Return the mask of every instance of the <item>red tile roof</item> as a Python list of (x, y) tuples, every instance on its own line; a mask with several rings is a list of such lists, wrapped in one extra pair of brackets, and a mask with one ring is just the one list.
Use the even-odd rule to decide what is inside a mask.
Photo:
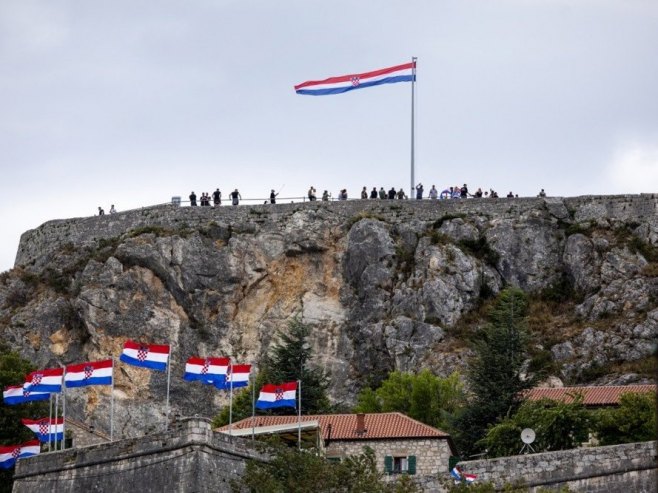
[[(312, 421), (318, 421), (324, 439), (341, 440), (361, 440), (407, 438), (449, 438), (449, 434), (408, 417), (400, 412), (392, 412), (388, 413), (381, 413), (365, 414), (364, 419), (366, 432), (362, 434), (357, 434), (357, 414), (349, 414), (306, 415), (301, 417), (301, 422)], [(257, 416), (253, 419), (254, 427), (292, 424), (297, 423), (298, 418), (295, 414), (285, 416)], [(252, 418), (247, 418), (232, 425), (234, 429), (252, 428)], [(228, 426), (224, 426), (216, 431), (228, 431)], [(329, 425), (331, 425), (331, 437), (329, 437)]]
[(528, 391), (525, 397), (529, 400), (538, 400), (545, 398), (567, 402), (573, 402), (573, 395), (582, 394), (584, 405), (594, 406), (601, 405), (618, 405), (621, 394), (626, 393), (656, 393), (656, 385), (628, 385), (626, 386), (602, 386), (580, 387), (542, 388), (534, 388)]

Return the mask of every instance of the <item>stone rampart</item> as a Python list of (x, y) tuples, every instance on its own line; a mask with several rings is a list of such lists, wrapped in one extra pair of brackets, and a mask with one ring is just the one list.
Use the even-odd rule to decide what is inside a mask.
[(211, 432), (210, 421), (198, 418), (180, 420), (169, 431), (156, 434), (83, 448), (54, 452), (19, 461), (16, 467), (13, 491), (17, 493), (27, 493), (49, 491), (76, 493), (82, 491), (113, 491), (132, 490), (148, 493), (175, 492), (230, 491), (230, 481), (242, 475), (247, 459), (266, 460), (264, 456), (254, 450), (249, 441)]
[(562, 451), (523, 455), (493, 459), (461, 462), (460, 465), (465, 472), (477, 475), (479, 481), (491, 481), (500, 489), (505, 484), (521, 483), (529, 487), (531, 492), (543, 488), (556, 490), (566, 486), (572, 491), (591, 493), (655, 493), (658, 486), (656, 475), (656, 442), (643, 442), (603, 447), (584, 448)]
[(288, 204), (209, 207), (180, 207), (164, 205), (100, 216), (49, 221), (37, 228), (24, 233), (21, 238), (14, 266), (27, 266), (31, 264), (48, 262), (49, 255), (68, 244), (77, 248), (96, 245), (97, 240), (115, 238), (133, 229), (160, 227), (176, 231), (208, 227), (214, 224), (239, 230), (268, 228), (279, 229), (301, 211), (316, 213), (318, 218), (335, 217), (342, 223), (349, 223), (353, 218), (370, 216), (397, 223), (408, 221), (433, 221), (446, 216), (473, 215), (489, 218), (513, 218), (535, 210), (543, 213), (547, 211), (558, 220), (569, 222), (584, 222), (603, 219), (625, 221), (655, 221), (658, 216), (658, 194), (644, 194), (643, 195), (587, 196), (568, 198), (537, 198), (400, 201), (396, 200), (364, 200), (294, 203)]

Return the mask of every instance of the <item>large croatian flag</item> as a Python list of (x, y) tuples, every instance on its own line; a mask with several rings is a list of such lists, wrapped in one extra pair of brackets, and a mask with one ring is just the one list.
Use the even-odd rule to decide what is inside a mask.
[(38, 440), (34, 440), (18, 445), (0, 446), (0, 469), (8, 469), (14, 466), (17, 459), (31, 457), (40, 453), (40, 444)]
[(277, 385), (271, 384), (265, 384), (260, 391), (259, 397), (256, 403), (256, 408), (263, 409), (282, 407), (296, 407), (296, 396), (297, 382), (288, 382)]
[(344, 75), (315, 81), (307, 81), (294, 86), (296, 93), (303, 95), (327, 95), (338, 94), (357, 89), (365, 88), (385, 84), (401, 82), (409, 82), (415, 80), (415, 73), (416, 61), (365, 73)]
[(229, 365), (227, 369), (226, 376), (223, 381), (213, 382), (216, 388), (226, 390), (233, 388), (247, 387), (249, 384), (249, 378), (251, 369), (251, 365), (247, 364), (241, 364), (239, 365)]
[(199, 380), (205, 383), (225, 382), (228, 367), (230, 362), (229, 358), (222, 358), (212, 357), (206, 358), (194, 357), (190, 357), (186, 363), (184, 380), (191, 381)]
[(113, 376), (113, 360), (106, 360), (69, 365), (66, 368), (65, 381), (66, 387), (78, 387), (96, 385), (111, 385)]
[(145, 345), (129, 340), (124, 343), (124, 347), (121, 355), (120, 360), (126, 363), (136, 366), (162, 371), (166, 370), (170, 349), (169, 345)]
[(59, 441), (63, 439), (64, 427), (64, 419), (61, 417), (56, 418), (42, 418), (37, 420), (23, 419), (20, 421), (36, 434), (40, 442)]
[(3, 400), (5, 404), (12, 405), (21, 404), (34, 401), (48, 400), (50, 396), (50, 392), (31, 392), (26, 386), (20, 385), (22, 386), (7, 386), (3, 392)]
[(62, 368), (57, 368), (53, 369), (45, 369), (32, 372), (26, 376), (25, 385), (23, 386), (32, 392), (45, 392), (56, 393), (61, 392), (64, 369)]

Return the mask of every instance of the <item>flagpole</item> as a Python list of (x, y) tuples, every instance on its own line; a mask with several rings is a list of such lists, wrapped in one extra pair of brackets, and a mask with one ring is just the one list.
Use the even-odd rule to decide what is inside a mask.
[(232, 400), (233, 378), (233, 366), (232, 364), (229, 366), (230, 370), (230, 375), (229, 373), (230, 380), (230, 384), (229, 405), (230, 409), (229, 410), (229, 436), (233, 437), (232, 436)]
[(170, 381), (171, 373), (172, 351), (170, 345), (170, 352), (168, 357), (167, 368), (167, 380), (166, 403), (166, 417), (165, 430), (169, 430), (169, 422), (170, 408), (169, 404), (170, 400)]
[(412, 57), (412, 73), (411, 96), (411, 170), (410, 197), (411, 198), (415, 197), (414, 191), (415, 189), (415, 179), (414, 177), (415, 169), (415, 101), (416, 68), (417, 57)]
[[(57, 424), (58, 413), (59, 401), (59, 394), (58, 392), (55, 396), (55, 423)], [(49, 427), (48, 429), (49, 437), (52, 436), (52, 419), (50, 423), (49, 421)], [(53, 438), (54, 444), (54, 450), (56, 451), (58, 450), (56, 436)]]
[(298, 447), (300, 451), (301, 449), (301, 379), (300, 379), (296, 382), (298, 382)]
[(113, 441), (114, 417), (114, 376), (115, 378), (114, 371), (114, 358), (112, 358), (112, 369), (111, 392), (111, 398), (110, 421), (110, 441)]
[(66, 385), (65, 381), (66, 373), (66, 367), (63, 367), (62, 386), (62, 413), (63, 423), (62, 430), (63, 434), (62, 439), (60, 446), (60, 449), (64, 450), (66, 443), (65, 444), (66, 428)]
[[(52, 420), (53, 410), (53, 401), (52, 397), (53, 395), (51, 392), (49, 395), (49, 425)], [(48, 438), (48, 450), (50, 453), (51, 449), (51, 436), (49, 433)]]
[(254, 441), (255, 435), (255, 382), (256, 384), (255, 380), (252, 386), (252, 441)]

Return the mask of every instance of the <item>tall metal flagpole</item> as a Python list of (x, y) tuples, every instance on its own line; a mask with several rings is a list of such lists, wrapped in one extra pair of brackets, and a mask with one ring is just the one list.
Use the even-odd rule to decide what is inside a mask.
[(232, 364), (231, 363), (229, 367), (230, 371), (229, 375), (230, 381), (229, 407), (230, 405), (229, 413), (229, 436), (232, 436), (232, 399), (233, 379), (232, 374), (233, 370), (232, 368)]
[[(52, 420), (53, 410), (53, 398), (52, 400), (53, 395), (51, 392), (49, 395), (49, 425)], [(51, 440), (52, 436), (50, 433), (48, 436), (48, 450), (50, 453), (51, 449)]]
[[(57, 422), (58, 417), (59, 399), (59, 394), (58, 392), (55, 396), (55, 414), (54, 418), (56, 424)], [(52, 431), (52, 419), (49, 424), (48, 433), (49, 433), (49, 437), (53, 436)], [(58, 447), (57, 445), (56, 434), (53, 439), (54, 445), (54, 450), (57, 451)], [(56, 430), (56, 425), (55, 428)]]
[(112, 369), (111, 392), (111, 398), (110, 421), (110, 441), (113, 441), (114, 417), (114, 376), (115, 378), (114, 371), (114, 358), (112, 358)]
[(298, 386), (298, 447), (300, 451), (301, 449), (301, 379), (297, 380)]
[(66, 366), (63, 370), (62, 383), (62, 413), (63, 423), (62, 430), (63, 434), (62, 439), (60, 446), (60, 449), (64, 449), (66, 444), (65, 440), (66, 434), (66, 385), (65, 381), (66, 373)]
[(412, 67), (411, 112), (411, 167), (410, 198), (415, 197), (415, 180), (414, 176), (415, 170), (415, 99), (416, 70), (417, 57), (412, 57)]
[(167, 380), (166, 403), (166, 419), (165, 430), (169, 430), (169, 423), (170, 407), (169, 403), (170, 395), (170, 384), (171, 370), (172, 354), (171, 345), (167, 363)]
[(254, 441), (255, 435), (255, 382), (256, 384), (255, 380), (252, 386), (252, 441)]

